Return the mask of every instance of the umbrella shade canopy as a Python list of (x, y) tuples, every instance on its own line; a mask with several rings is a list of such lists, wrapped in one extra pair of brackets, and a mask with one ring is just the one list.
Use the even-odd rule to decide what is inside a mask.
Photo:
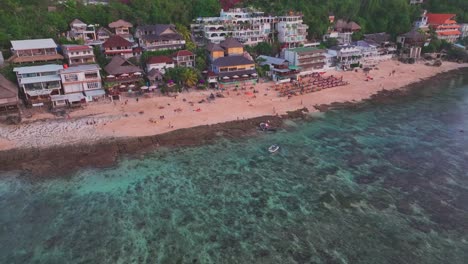
[(242, 77), (249, 77), (247, 76), (249, 75), (246, 74), (242, 75)]
[(139, 72), (135, 72), (134, 75), (141, 75), (143, 74)]
[(126, 88), (126, 85), (121, 85), (120, 88)]
[(257, 73), (252, 73), (254, 74), (250, 74), (253, 76), (257, 76)]
[(132, 84), (128, 86), (131, 88), (134, 88), (136, 86)]
[(239, 78), (239, 76), (238, 75), (234, 75), (233, 78)]
[(119, 75), (125, 77), (128, 76), (129, 76), (129, 75), (125, 73), (123, 74)]
[(152, 85), (154, 86), (150, 86), (149, 89), (156, 89), (158, 87), (156, 86)]
[(224, 79), (231, 79), (227, 76), (226, 76), (224, 77), (222, 78)]
[(145, 90), (148, 89), (150, 88), (148, 86), (143, 86), (139, 88)]
[(116, 76), (112, 75), (108, 75), (107, 78), (114, 78)]

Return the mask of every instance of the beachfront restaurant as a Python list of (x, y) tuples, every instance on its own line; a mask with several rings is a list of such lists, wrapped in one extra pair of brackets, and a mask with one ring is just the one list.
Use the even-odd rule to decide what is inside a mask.
[(219, 58), (212, 62), (212, 72), (218, 76), (219, 87), (223, 88), (223, 86), (227, 86), (245, 84), (256, 84), (258, 80), (257, 73), (255, 69), (255, 63), (251, 60), (243, 56), (239, 55), (233, 55)]

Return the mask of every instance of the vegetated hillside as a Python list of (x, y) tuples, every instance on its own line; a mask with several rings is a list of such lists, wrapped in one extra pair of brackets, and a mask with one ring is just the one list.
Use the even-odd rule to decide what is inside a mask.
[[(364, 32), (373, 32), (386, 31), (395, 35), (409, 30), (413, 19), (419, 14), (421, 7), (409, 5), (409, 0), (269, 0), (244, 0), (240, 3), (236, 0), (131, 0), (127, 5), (117, 0), (111, 1), (109, 5), (93, 5), (85, 6), (74, 0), (67, 1), (63, 4), (56, 4), (57, 0), (0, 0), (0, 48), (5, 49), (9, 47), (9, 41), (13, 39), (26, 39), (46, 37), (56, 37), (67, 30), (69, 22), (77, 17), (87, 23), (105, 25), (117, 19), (122, 18), (136, 24), (155, 23), (179, 23), (188, 25), (193, 18), (207, 16), (217, 16), (221, 7), (220, 2), (260, 8), (268, 13), (283, 14), (292, 10), (304, 12), (304, 21), (310, 26), (310, 38), (318, 38), (325, 32), (328, 26), (328, 15), (333, 14), (338, 18), (353, 19), (362, 26)], [(434, 12), (452, 12), (457, 14), (460, 22), (468, 22), (468, 0), (426, 0), (424, 7)], [(57, 5), (57, 12), (48, 12), (47, 7), (51, 5)]]

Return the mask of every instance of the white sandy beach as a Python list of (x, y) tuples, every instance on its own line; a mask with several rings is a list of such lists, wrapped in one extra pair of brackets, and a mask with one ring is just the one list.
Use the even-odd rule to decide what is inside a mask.
[[(258, 84), (255, 89), (259, 91), (254, 99), (252, 95), (246, 95), (244, 91), (224, 93), (225, 98), (217, 98), (211, 102), (199, 104), (202, 99), (206, 99), (213, 91), (194, 91), (181, 93), (176, 97), (157, 96), (150, 98), (141, 98), (138, 102), (134, 98), (125, 98), (120, 102), (112, 103), (108, 102), (90, 103), (82, 109), (73, 111), (69, 118), (57, 117), (45, 111), (40, 111), (25, 119), (23, 124), (15, 126), (0, 124), (0, 150), (28, 147), (44, 147), (56, 145), (64, 145), (85, 142), (90, 142), (111, 137), (135, 137), (159, 134), (178, 129), (250, 118), (266, 115), (282, 114), (305, 107), (312, 111), (314, 105), (364, 100), (383, 89), (390, 90), (398, 89), (410, 84), (446, 71), (468, 66), (467, 64), (459, 64), (446, 62), (440, 67), (432, 67), (421, 64), (409, 65), (394, 61), (382, 62), (378, 67), (380, 69), (371, 71), (372, 81), (365, 81), (366, 75), (361, 71), (357, 72), (344, 72), (328, 71), (325, 76), (334, 75), (348, 81), (350, 85), (331, 88), (290, 98), (278, 96), (277, 92), (273, 89), (274, 83), (270, 82)], [(397, 72), (392, 76), (388, 76), (393, 70)], [(166, 118), (160, 120), (161, 115)], [(128, 104), (123, 103), (128, 99)]]

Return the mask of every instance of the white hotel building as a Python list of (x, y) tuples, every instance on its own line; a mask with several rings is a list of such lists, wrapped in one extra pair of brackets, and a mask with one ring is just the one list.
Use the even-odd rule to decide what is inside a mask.
[(228, 37), (232, 37), (236, 39), (240, 42), (247, 45), (255, 45), (261, 42), (268, 42), (272, 40), (274, 36), (277, 36), (280, 43), (286, 44), (287, 47), (295, 47), (306, 42), (308, 26), (303, 23), (302, 14), (291, 13), (286, 16), (269, 16), (261, 12), (249, 9), (234, 8), (227, 11), (221, 10), (219, 17), (207, 17), (195, 19), (193, 24), (191, 24), (191, 30), (196, 39), (199, 44), (205, 44), (210, 42), (218, 44)]

